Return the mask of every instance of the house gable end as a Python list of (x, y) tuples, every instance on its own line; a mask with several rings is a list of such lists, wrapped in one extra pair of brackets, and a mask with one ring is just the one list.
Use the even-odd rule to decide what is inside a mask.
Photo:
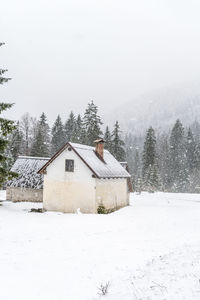
[(46, 174), (48, 166), (55, 160), (57, 159), (57, 157), (61, 155), (63, 151), (64, 151), (69, 148), (71, 148), (71, 149), (82, 161), (90, 170), (93, 174), (94, 176), (92, 177), (96, 177), (99, 178), (99, 177), (96, 173), (87, 163), (82, 157), (71, 144), (72, 143), (67, 142), (59, 151), (55, 153), (52, 157), (38, 172), (40, 174)]

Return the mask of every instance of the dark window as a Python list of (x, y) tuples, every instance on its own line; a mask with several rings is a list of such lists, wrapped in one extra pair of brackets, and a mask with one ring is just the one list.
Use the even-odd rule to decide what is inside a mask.
[(65, 171), (68, 172), (74, 172), (74, 160), (67, 160), (69, 159), (65, 160)]

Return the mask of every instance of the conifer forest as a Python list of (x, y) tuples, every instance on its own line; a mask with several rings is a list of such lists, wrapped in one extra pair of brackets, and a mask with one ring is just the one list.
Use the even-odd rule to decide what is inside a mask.
[(7, 155), (9, 158), (8, 169), (14, 162), (19, 155), (42, 157), (50, 157), (64, 145), (67, 141), (94, 146), (94, 140), (102, 136), (105, 141), (105, 149), (109, 150), (115, 157), (118, 161), (127, 161), (130, 174), (131, 174), (133, 187), (136, 192), (147, 191), (183, 192), (200, 193), (200, 124), (196, 121), (188, 127), (184, 127), (180, 119), (176, 120), (173, 126), (166, 131), (160, 131), (150, 127), (146, 131), (143, 135), (135, 135), (131, 132), (126, 133), (121, 131), (119, 121), (114, 123), (112, 128), (102, 122), (101, 118), (98, 113), (98, 108), (92, 100), (87, 106), (83, 115), (77, 114), (70, 112), (66, 120), (62, 120), (59, 114), (56, 118), (55, 121), (50, 128), (47, 117), (45, 113), (41, 113), (39, 120), (27, 113), (23, 115), (16, 125), (15, 129), (8, 137)]

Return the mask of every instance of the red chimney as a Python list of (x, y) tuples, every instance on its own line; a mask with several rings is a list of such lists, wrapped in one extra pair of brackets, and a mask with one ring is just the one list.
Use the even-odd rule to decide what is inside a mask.
[(96, 145), (96, 147), (95, 151), (98, 156), (102, 159), (103, 159), (104, 153), (104, 142), (106, 142), (102, 139), (99, 139), (94, 141)]

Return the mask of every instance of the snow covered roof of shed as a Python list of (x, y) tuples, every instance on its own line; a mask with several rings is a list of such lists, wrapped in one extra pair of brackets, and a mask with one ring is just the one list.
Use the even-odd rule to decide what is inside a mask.
[(114, 157), (108, 150), (104, 150), (104, 153), (103, 160), (99, 157), (95, 151), (95, 148), (90, 146), (79, 144), (68, 142), (39, 170), (40, 175), (41, 174), (45, 173), (46, 169), (50, 163), (58, 157), (66, 148), (71, 147), (74, 151), (88, 167), (97, 178), (126, 178), (130, 177), (130, 175), (124, 168)]
[(12, 172), (16, 172), (20, 175), (16, 178), (7, 182), (7, 186), (12, 187), (30, 188), (35, 189), (42, 189), (43, 187), (43, 175), (39, 174), (38, 175), (38, 170), (40, 170), (45, 163), (49, 160), (49, 158), (41, 157), (39, 157), (19, 156), (11, 169)]

